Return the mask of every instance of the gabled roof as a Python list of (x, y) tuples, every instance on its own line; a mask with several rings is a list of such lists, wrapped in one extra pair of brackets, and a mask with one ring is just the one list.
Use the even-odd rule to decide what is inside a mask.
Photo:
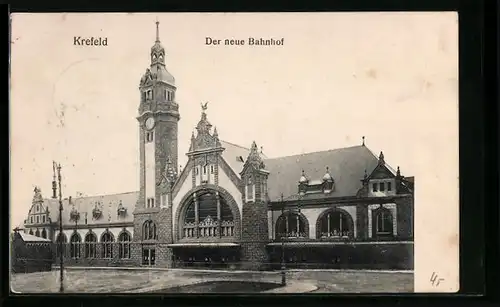
[(280, 199), (282, 192), (285, 200), (293, 198), (298, 194), (298, 182), (303, 169), (305, 175), (310, 181), (319, 180), (325, 175), (327, 165), (329, 167), (329, 171), (335, 182), (335, 190), (328, 195), (334, 197), (354, 196), (362, 186), (361, 181), (366, 170), (369, 175), (378, 164), (378, 158), (365, 146), (357, 146), (337, 149), (303, 154), (269, 159), (264, 160), (267, 169), (270, 173), (268, 180), (268, 194), (271, 201), (276, 201)]
[[(80, 218), (77, 225), (85, 225), (85, 214), (87, 214), (87, 224), (97, 225), (101, 224), (118, 223), (133, 223), (133, 213), (139, 192), (129, 192), (127, 193), (113, 194), (107, 195), (73, 198), (72, 201), (75, 207), (80, 213)], [(59, 221), (59, 201), (56, 199), (44, 199), (44, 204), (49, 207), (51, 221), (55, 222)], [(63, 199), (63, 225), (75, 225), (75, 221), (70, 221), (70, 213), (73, 207), (73, 205), (69, 204), (69, 199)], [(102, 205), (101, 209), (102, 213), (101, 217), (95, 221), (93, 218), (93, 212), (96, 202), (100, 202)], [(127, 209), (127, 214), (124, 216), (118, 216), (117, 210), (120, 203)]]

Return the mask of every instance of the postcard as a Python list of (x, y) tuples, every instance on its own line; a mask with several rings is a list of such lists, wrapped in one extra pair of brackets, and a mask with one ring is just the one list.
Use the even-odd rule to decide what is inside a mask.
[(459, 290), (458, 56), (458, 18), (456, 13), (382, 12), (336, 13), (27, 13), (11, 15), (10, 103), (11, 189), (11, 290), (16, 293), (356, 293), (455, 292)]

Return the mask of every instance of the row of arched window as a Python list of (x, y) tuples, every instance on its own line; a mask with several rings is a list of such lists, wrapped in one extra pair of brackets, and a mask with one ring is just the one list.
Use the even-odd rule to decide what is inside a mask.
[[(71, 235), (69, 245), (69, 256), (76, 259), (82, 257), (82, 249), (84, 258), (100, 258), (109, 259), (113, 258), (113, 244), (115, 241), (113, 234), (109, 231), (102, 234), (100, 242), (97, 242), (97, 237), (95, 233), (92, 232), (86, 233), (83, 243), (79, 234), (76, 232)], [(131, 236), (128, 232), (124, 231), (118, 235), (118, 257), (122, 259), (130, 258), (130, 244), (132, 240)], [(56, 243), (63, 243), (63, 254), (67, 257), (67, 239), (65, 234), (59, 234)], [(60, 248), (59, 244), (56, 244), (57, 254), (60, 255)], [(100, 254), (97, 253), (97, 246), (100, 245)]]
[[(316, 238), (354, 238), (354, 224), (351, 216), (345, 211), (336, 209), (332, 209), (324, 213), (318, 218), (316, 226)], [(304, 215), (293, 212), (284, 212), (277, 220), (275, 228), (275, 238), (278, 239), (286, 237), (309, 238), (309, 227), (307, 219)], [(386, 208), (380, 208), (372, 212), (372, 220), (373, 222), (372, 231), (374, 235), (393, 235), (393, 216), (390, 210)]]
[(47, 231), (44, 229), (42, 229), (41, 233), (39, 229), (37, 229), (34, 233), (33, 230), (34, 229), (30, 229), (29, 233), (30, 235), (34, 235), (38, 237), (47, 238)]

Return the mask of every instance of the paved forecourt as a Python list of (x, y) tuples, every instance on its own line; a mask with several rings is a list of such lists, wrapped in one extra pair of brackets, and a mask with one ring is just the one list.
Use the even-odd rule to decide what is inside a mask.
[[(215, 270), (153, 269), (137, 268), (70, 268), (65, 270), (65, 293), (145, 293), (172, 287), (217, 280), (253, 281), (280, 283), (281, 278), (280, 272), (223, 271)], [(279, 288), (269, 291), (275, 293), (302, 293), (306, 292), (319, 293), (349, 293), (372, 292), (413, 292), (413, 272), (407, 272), (316, 270), (291, 270), (286, 272), (288, 285), (284, 288)], [(11, 275), (11, 290), (20, 293), (52, 293), (59, 292), (59, 269), (54, 269), (53, 271)]]

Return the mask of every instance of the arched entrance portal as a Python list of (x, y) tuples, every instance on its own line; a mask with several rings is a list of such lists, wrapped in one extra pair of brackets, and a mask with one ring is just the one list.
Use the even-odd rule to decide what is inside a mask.
[(236, 203), (230, 194), (218, 187), (204, 187), (195, 189), (186, 195), (182, 202), (176, 215), (177, 221), (176, 243), (172, 245), (174, 257), (174, 267), (223, 268), (231, 267), (239, 263), (239, 228), (240, 214)]

